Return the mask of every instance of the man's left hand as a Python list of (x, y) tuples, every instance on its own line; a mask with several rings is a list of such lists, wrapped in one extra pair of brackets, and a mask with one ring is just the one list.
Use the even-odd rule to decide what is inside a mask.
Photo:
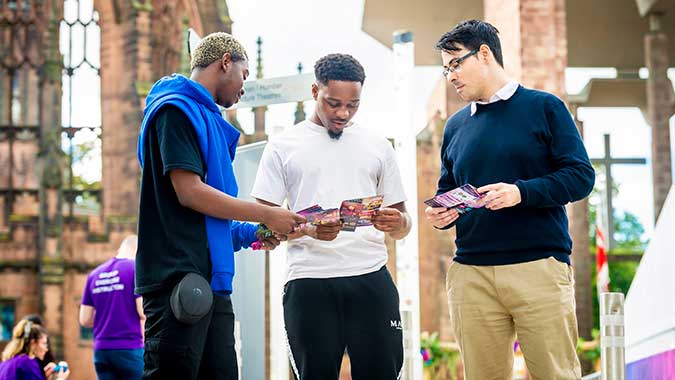
[(405, 218), (402, 212), (395, 208), (382, 208), (376, 211), (372, 219), (373, 224), (375, 228), (381, 231), (390, 233), (398, 231), (405, 227)]
[(487, 193), (486, 197), (482, 199), (482, 202), (486, 208), (492, 211), (515, 206), (521, 202), (521, 196), (519, 188), (516, 185), (503, 183), (497, 183), (484, 186), (477, 189), (478, 193)]
[(273, 235), (268, 237), (268, 238), (262, 240), (262, 249), (268, 251), (270, 251), (276, 248), (282, 241), (286, 241), (288, 236), (284, 235), (275, 233)]

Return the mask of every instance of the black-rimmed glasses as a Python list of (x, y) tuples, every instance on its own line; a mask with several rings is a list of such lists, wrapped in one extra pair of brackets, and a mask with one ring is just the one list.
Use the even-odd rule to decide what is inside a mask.
[(446, 78), (447, 78), (450, 73), (460, 72), (462, 62), (464, 61), (471, 56), (477, 53), (479, 51), (476, 49), (474, 49), (463, 56), (459, 58), (458, 58), (450, 63), (449, 67), (444, 67), (443, 74)]

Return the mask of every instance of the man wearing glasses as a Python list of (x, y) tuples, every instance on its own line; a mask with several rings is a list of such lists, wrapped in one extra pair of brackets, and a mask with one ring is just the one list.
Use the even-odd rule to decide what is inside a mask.
[(453, 329), (460, 348), (467, 380), (506, 380), (512, 378), (514, 339), (518, 339), (533, 379), (581, 379), (580, 365), (575, 351), (578, 333), (575, 313), (574, 276), (570, 265), (571, 241), (565, 209), (566, 204), (587, 197), (594, 185), (594, 172), (574, 122), (563, 102), (552, 94), (525, 88), (509, 78), (504, 70), (498, 30), (488, 23), (476, 20), (464, 21), (440, 38), (437, 47), (441, 53), (446, 78), (456, 89), (461, 98), (471, 103), (448, 119), (441, 149), (442, 164), (437, 193), (443, 193), (467, 183), (478, 186), (478, 191), (485, 194), (484, 207), (459, 215), (456, 210), (441, 208), (426, 208), (426, 216), (437, 229), (457, 227), (456, 256), (448, 271), (446, 282)]

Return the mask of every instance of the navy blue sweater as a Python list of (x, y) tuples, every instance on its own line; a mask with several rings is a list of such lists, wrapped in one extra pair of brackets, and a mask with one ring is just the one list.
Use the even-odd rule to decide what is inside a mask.
[(463, 215), (447, 228), (457, 225), (457, 249), (455, 261), (472, 265), (503, 265), (532, 261), (553, 256), (559, 261), (568, 263), (572, 245), (565, 208), (567, 203), (582, 199), (590, 193), (594, 184), (595, 174), (573, 119), (562, 101), (553, 95), (520, 86), (511, 98), (484, 105), (478, 104), (477, 112), (471, 117), (469, 105), (450, 117), (445, 128), (441, 152), (441, 172), (437, 195), (467, 183), (477, 187), (500, 182), (515, 184), (520, 190), (522, 202), (514, 207), (497, 210), (477, 209)]

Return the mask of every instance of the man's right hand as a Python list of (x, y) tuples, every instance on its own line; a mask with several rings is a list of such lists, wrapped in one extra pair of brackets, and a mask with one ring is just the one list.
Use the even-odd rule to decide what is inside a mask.
[(302, 228), (302, 232), (306, 235), (318, 240), (331, 241), (335, 239), (338, 235), (343, 225), (341, 221), (338, 221), (330, 223), (324, 223), (316, 226), (309, 224), (305, 224)]
[(279, 234), (286, 235), (294, 231), (297, 227), (306, 222), (305, 218), (281, 207), (274, 207), (270, 206), (266, 211), (264, 219), (262, 222), (272, 231)]
[(425, 210), (426, 216), (433, 226), (437, 228), (443, 228), (447, 226), (453, 222), (459, 217), (459, 212), (455, 209), (448, 209), (444, 207), (433, 208), (428, 206)]

